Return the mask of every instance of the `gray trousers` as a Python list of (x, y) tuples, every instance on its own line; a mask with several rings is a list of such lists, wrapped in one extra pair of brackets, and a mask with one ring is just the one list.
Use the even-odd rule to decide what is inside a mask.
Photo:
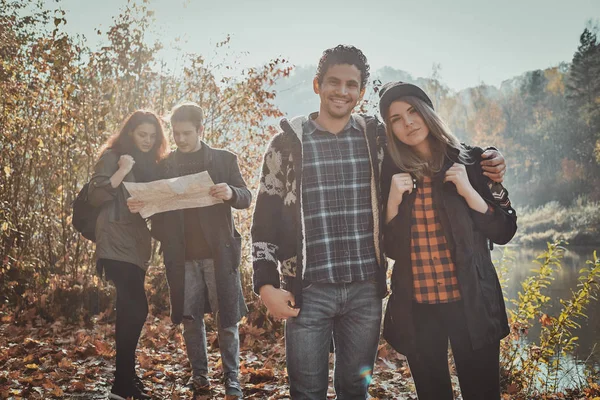
[(219, 310), (214, 267), (214, 262), (211, 258), (202, 260), (186, 261), (185, 266), (185, 275), (183, 321), (183, 334), (186, 345), (188, 357), (192, 368), (192, 376), (197, 377), (207, 378), (208, 372), (208, 364), (206, 334), (204, 321), (205, 299), (208, 299), (209, 303), (217, 324), (219, 345), (222, 361), (224, 378), (231, 378), (237, 381), (239, 368), (239, 333), (237, 324), (223, 329), (219, 323)]

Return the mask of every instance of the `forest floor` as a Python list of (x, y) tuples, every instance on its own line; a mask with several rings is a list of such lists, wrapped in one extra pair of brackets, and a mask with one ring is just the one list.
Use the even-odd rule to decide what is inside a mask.
[[(114, 314), (107, 313), (98, 315), (86, 323), (68, 323), (63, 318), (49, 324), (36, 315), (29, 315), (29, 322), (23, 325), (15, 324), (11, 317), (5, 315), (0, 323), (0, 399), (107, 399), (112, 384), (115, 354), (114, 341)], [(209, 344), (209, 362), (211, 389), (194, 397), (186, 385), (190, 372), (181, 329), (173, 325), (168, 317), (148, 316), (137, 350), (138, 372), (153, 399), (191, 399), (200, 400), (225, 398), (217, 338), (212, 319), (207, 317), (207, 336)], [(285, 365), (285, 349), (281, 323), (272, 321), (255, 312), (251, 321), (262, 321), (261, 327), (248, 323), (245, 318), (240, 324), (241, 361), (240, 376), (245, 399), (289, 399), (289, 389)], [(372, 399), (417, 399), (407, 360), (381, 341), (369, 391)], [(600, 386), (577, 397), (560, 395), (536, 397), (547, 399), (587, 399), (600, 400)], [(456, 399), (461, 399), (456, 375), (452, 373)], [(335, 398), (331, 376), (328, 398)], [(502, 399), (513, 399), (512, 395), (504, 394)]]
[[(69, 324), (60, 319), (52, 323), (45, 323), (40, 319), (34, 319), (27, 325), (21, 327), (4, 320), (0, 327), (0, 399), (45, 399), (60, 398), (83, 399), (106, 399), (112, 384), (115, 352), (114, 343), (114, 323), (106, 322), (101, 315), (88, 324)], [(194, 399), (192, 393), (186, 386), (190, 371), (180, 328), (173, 326), (168, 317), (160, 318), (148, 317), (137, 351), (138, 371), (154, 399)], [(240, 325), (241, 354), (240, 377), (246, 399), (289, 399), (289, 389), (285, 367), (285, 348), (280, 326), (269, 332), (243, 321)], [(377, 361), (369, 392), (374, 399), (416, 399), (410, 372), (403, 357), (382, 343), (379, 349)], [(224, 398), (219, 350), (214, 325), (207, 317), (211, 390), (194, 397), (198, 399)], [(327, 398), (335, 398), (332, 384)]]

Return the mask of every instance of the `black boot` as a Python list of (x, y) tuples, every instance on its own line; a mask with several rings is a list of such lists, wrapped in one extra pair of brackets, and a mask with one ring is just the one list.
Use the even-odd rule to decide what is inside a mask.
[(147, 395), (149, 391), (148, 390), (144, 385), (142, 380), (136, 373), (134, 376), (134, 385), (143, 393)]
[(148, 400), (152, 398), (143, 392), (136, 386), (135, 381), (123, 382), (116, 379), (109, 395), (109, 399), (118, 400), (126, 400), (130, 399), (137, 400)]

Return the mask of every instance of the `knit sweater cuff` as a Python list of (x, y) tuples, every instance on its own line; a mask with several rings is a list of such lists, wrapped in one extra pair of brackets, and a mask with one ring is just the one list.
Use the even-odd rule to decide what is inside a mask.
[(253, 288), (254, 292), (258, 295), (260, 294), (260, 288), (265, 285), (271, 284), (276, 288), (280, 288), (280, 280), (279, 273), (277, 269), (277, 265), (270, 261), (264, 260), (253, 261), (253, 267), (254, 271), (253, 276)]

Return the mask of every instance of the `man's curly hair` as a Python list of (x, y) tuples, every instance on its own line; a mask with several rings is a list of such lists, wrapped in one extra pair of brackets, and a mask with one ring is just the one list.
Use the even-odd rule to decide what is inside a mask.
[(317, 80), (320, 86), (327, 71), (331, 66), (342, 64), (349, 64), (357, 67), (361, 73), (361, 90), (366, 87), (367, 82), (370, 75), (369, 71), (370, 67), (365, 56), (361, 50), (353, 46), (345, 45), (338, 45), (337, 47), (331, 48), (325, 50), (319, 62), (316, 73)]

